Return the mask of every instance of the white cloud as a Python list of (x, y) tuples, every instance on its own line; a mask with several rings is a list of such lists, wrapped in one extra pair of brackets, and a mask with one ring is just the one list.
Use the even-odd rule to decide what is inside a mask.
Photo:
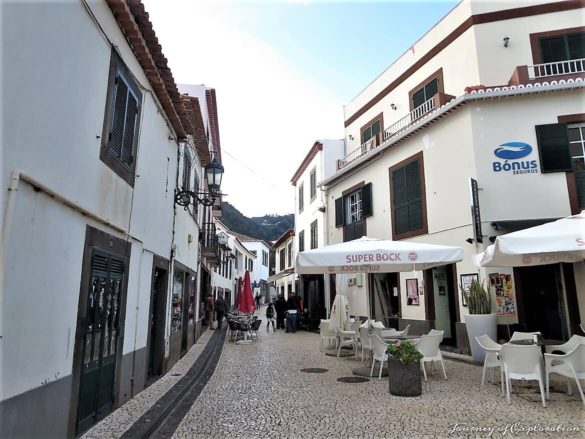
[(343, 119), (341, 98), (332, 95), (292, 66), (285, 54), (281, 53), (267, 41), (263, 41), (237, 28), (242, 19), (254, 20), (253, 9), (246, 11), (246, 17), (237, 16), (227, 3), (206, 3), (195, 1), (161, 1), (148, 0), (145, 5), (177, 83), (202, 84), (215, 88), (218, 101), (219, 123), (225, 173), (222, 188), (229, 196), (227, 200), (248, 216), (258, 216), (267, 213), (291, 213), (294, 208), (294, 194), (290, 179), (315, 140), (325, 138), (343, 138)]

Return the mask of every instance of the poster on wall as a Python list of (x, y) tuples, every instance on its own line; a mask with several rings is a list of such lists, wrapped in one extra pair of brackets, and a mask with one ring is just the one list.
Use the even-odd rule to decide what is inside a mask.
[(407, 299), (407, 305), (419, 305), (418, 279), (414, 278), (415, 279), (406, 279)]
[[(479, 275), (476, 273), (471, 273), (469, 274), (462, 274), (460, 277), (461, 281), (460, 282), (460, 288), (467, 294), (469, 294), (470, 289), (472, 281), (479, 282)], [(467, 306), (467, 302), (466, 295), (462, 293), (462, 305), (466, 307)]]
[(499, 316), (516, 315), (515, 297), (514, 294), (511, 274), (497, 273), (491, 273), (489, 276), (490, 287), (495, 291), (497, 310), (497, 315)]

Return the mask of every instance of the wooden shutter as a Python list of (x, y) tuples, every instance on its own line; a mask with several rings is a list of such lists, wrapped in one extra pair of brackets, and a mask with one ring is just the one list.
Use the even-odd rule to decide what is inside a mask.
[(361, 191), (362, 211), (362, 219), (373, 215), (372, 192), (372, 183), (369, 183), (362, 187)]
[(423, 223), (423, 218), (421, 192), (420, 172), (419, 167), (419, 161), (417, 160), (405, 166), (406, 190), (407, 201), (408, 203), (409, 231), (416, 230), (422, 227)]
[(552, 172), (557, 172), (572, 171), (571, 157), (569, 147), (567, 124), (548, 124), (546, 125), (538, 125), (535, 127), (536, 131), (541, 165), (541, 172), (545, 173)]
[(124, 132), (126, 109), (126, 101), (128, 93), (128, 88), (126, 84), (119, 75), (115, 79), (114, 105), (109, 138), (109, 143), (108, 147), (110, 154), (117, 158), (121, 158), (122, 154), (124, 139)]
[(125, 122), (122, 152), (121, 159), (123, 163), (129, 167), (133, 164), (134, 159), (133, 155), (133, 151), (135, 132), (137, 124), (138, 107), (138, 103), (135, 97), (128, 91), (127, 101)]
[(406, 173), (404, 167), (393, 172), (392, 177), (393, 198), (394, 218), (394, 228), (395, 234), (399, 234), (407, 232), (409, 227), (407, 198), (406, 181)]
[(344, 225), (345, 224), (344, 217), (343, 201), (343, 197), (341, 197), (335, 200), (335, 225), (336, 227), (340, 227)]

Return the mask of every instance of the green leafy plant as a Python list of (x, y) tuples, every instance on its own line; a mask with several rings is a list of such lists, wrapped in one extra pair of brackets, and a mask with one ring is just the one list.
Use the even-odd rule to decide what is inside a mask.
[(424, 357), (416, 348), (412, 343), (407, 341), (402, 342), (400, 341), (389, 343), (386, 352), (389, 357), (395, 358), (399, 360), (404, 363), (414, 362), (418, 362)]
[(466, 300), (470, 314), (491, 314), (491, 298), (489, 290), (485, 288), (484, 284), (472, 279), (472, 281), (468, 292), (460, 285), (460, 289)]

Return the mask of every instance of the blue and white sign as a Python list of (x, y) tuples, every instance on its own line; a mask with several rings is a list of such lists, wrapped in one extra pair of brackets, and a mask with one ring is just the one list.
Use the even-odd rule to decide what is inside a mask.
[(494, 150), (494, 154), (499, 160), (492, 163), (493, 172), (501, 172), (506, 173), (510, 172), (514, 175), (530, 174), (539, 172), (537, 160), (530, 160), (526, 158), (531, 154), (533, 150), (532, 146), (526, 143), (514, 141), (502, 144)]

